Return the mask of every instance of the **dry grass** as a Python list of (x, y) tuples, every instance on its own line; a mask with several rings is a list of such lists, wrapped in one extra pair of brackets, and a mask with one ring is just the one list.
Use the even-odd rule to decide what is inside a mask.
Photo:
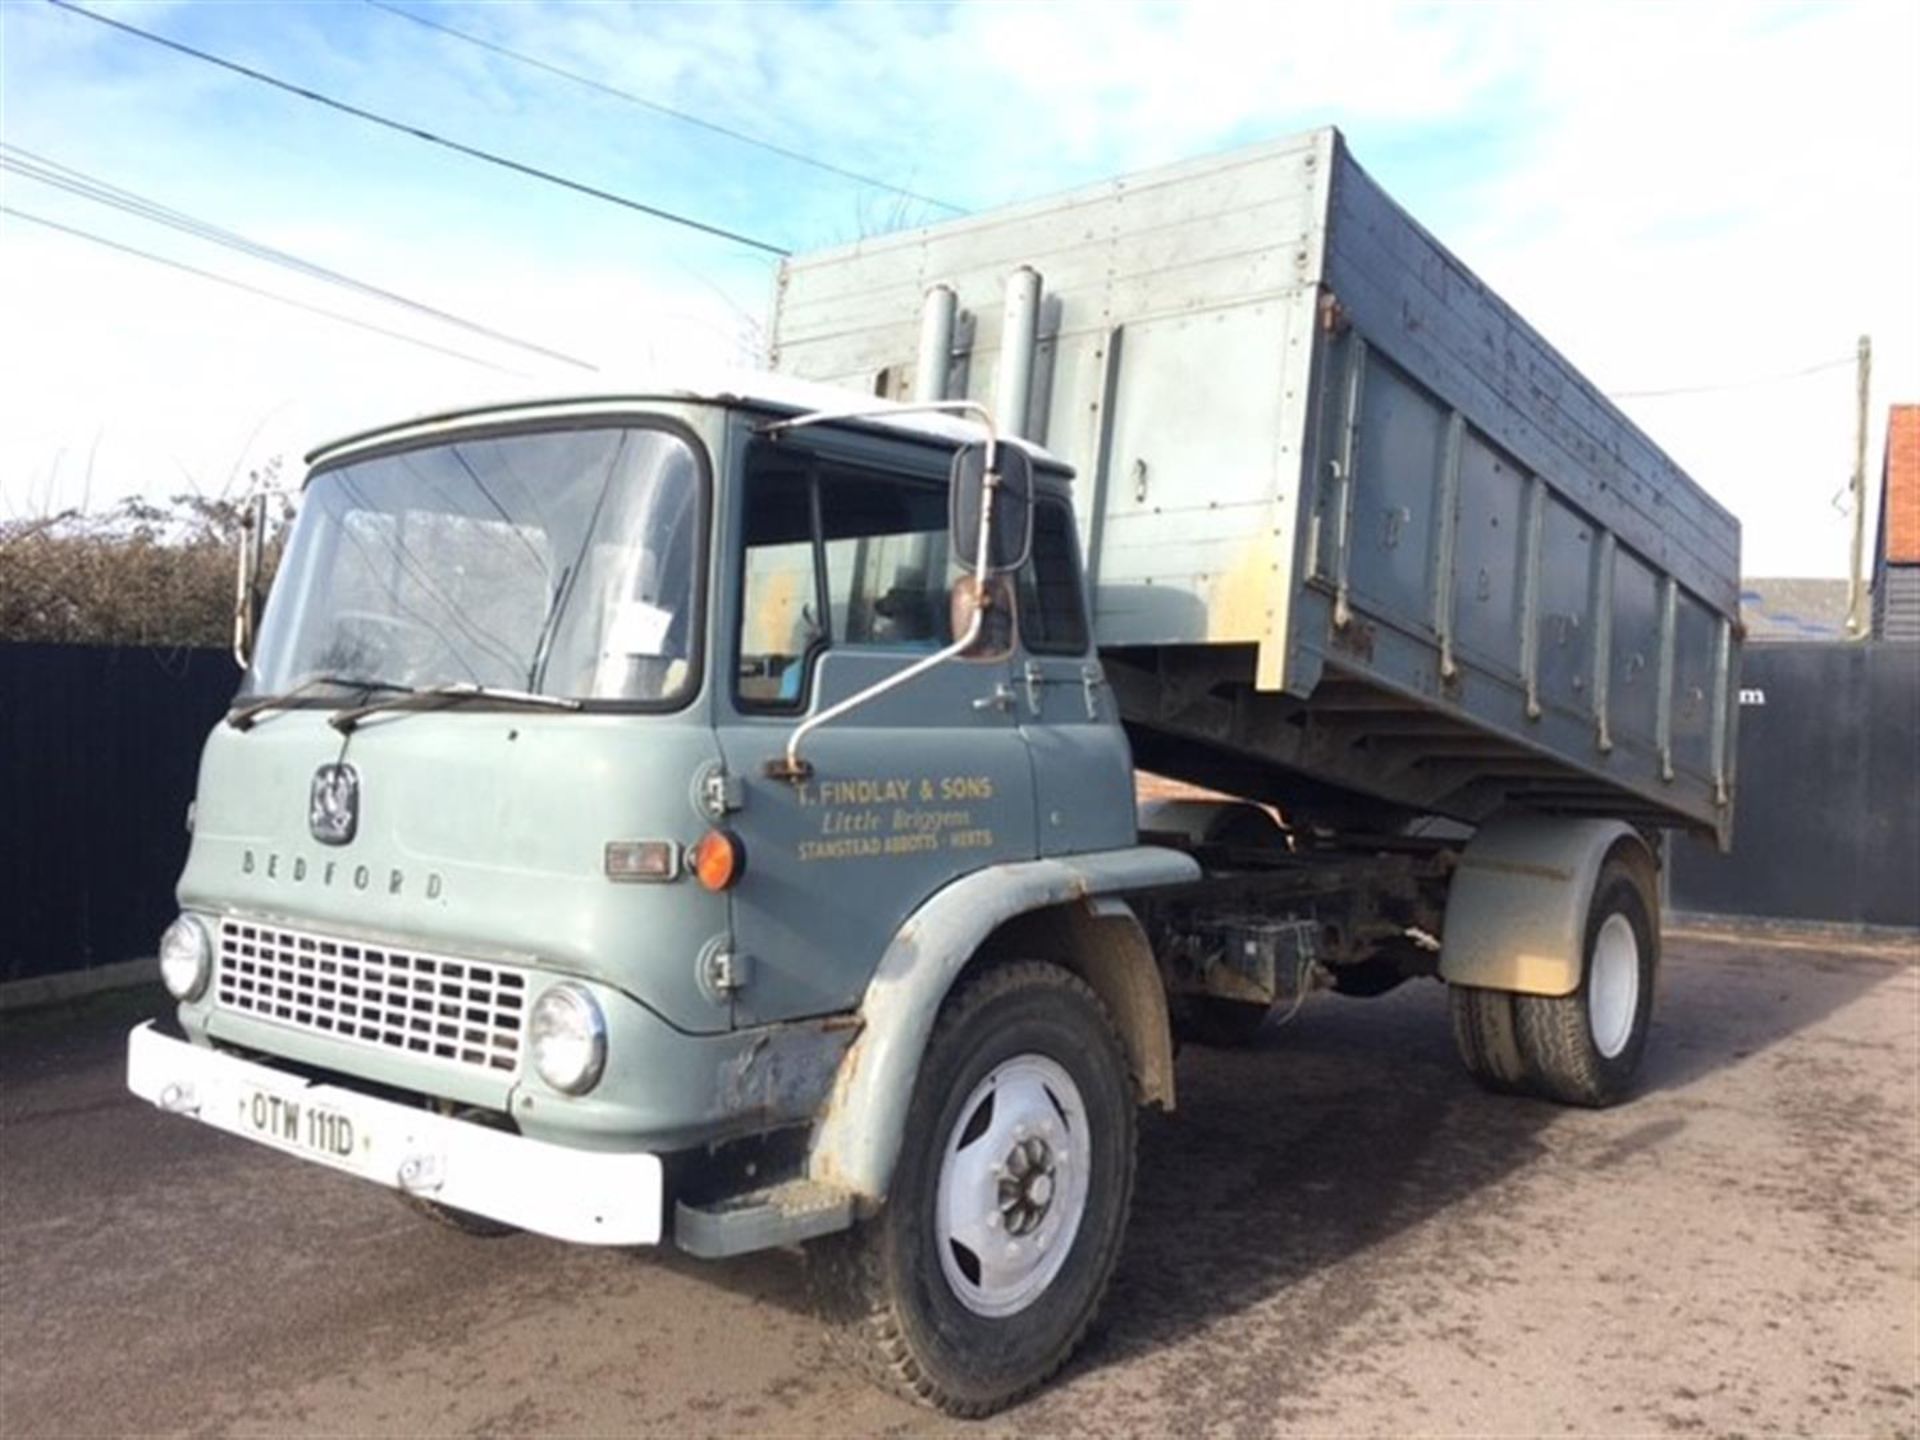
[[(177, 496), (168, 506), (132, 498), (100, 513), (68, 512), (26, 520), (0, 520), (0, 642), (225, 647), (231, 640), (236, 542), (246, 509), (243, 502)], [(273, 519), (268, 555), (271, 566), (286, 516)]]

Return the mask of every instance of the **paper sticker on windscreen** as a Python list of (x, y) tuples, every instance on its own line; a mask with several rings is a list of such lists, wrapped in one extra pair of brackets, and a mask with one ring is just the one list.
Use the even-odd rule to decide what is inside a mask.
[(644, 601), (625, 601), (616, 607), (607, 627), (602, 653), (616, 657), (659, 657), (666, 653), (666, 641), (673, 613)]

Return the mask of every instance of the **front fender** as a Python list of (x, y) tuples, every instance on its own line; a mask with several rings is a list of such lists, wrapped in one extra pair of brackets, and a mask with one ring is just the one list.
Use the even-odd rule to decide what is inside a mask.
[(1141, 846), (990, 867), (967, 876), (938, 891), (905, 921), (886, 950), (862, 1000), (862, 1033), (842, 1059), (827, 1110), (815, 1130), (808, 1165), (809, 1177), (875, 1203), (884, 1198), (899, 1151), (916, 1075), (938, 1012), (954, 982), (984, 941), (1010, 919), (1047, 907), (1108, 894), (1190, 882), (1200, 877), (1199, 865), (1189, 856), (1169, 849)]

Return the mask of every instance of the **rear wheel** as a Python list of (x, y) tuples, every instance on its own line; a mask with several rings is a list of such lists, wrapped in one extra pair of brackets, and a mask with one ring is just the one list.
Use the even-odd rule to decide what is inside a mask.
[(1519, 1049), (1513, 1009), (1514, 996), (1507, 992), (1458, 985), (1449, 987), (1449, 1005), (1455, 1046), (1468, 1072), (1482, 1086), (1497, 1093), (1518, 1093), (1528, 1088), (1528, 1073)]
[(1603, 867), (1589, 911), (1582, 980), (1575, 992), (1563, 997), (1515, 996), (1513, 1002), (1517, 1033), (1538, 1093), (1563, 1103), (1594, 1107), (1610, 1106), (1627, 1097), (1643, 1053), (1650, 1023), (1659, 945), (1651, 901), (1633, 868), (1615, 859)]
[(1498, 1092), (1531, 1094), (1568, 1104), (1605, 1108), (1627, 1097), (1647, 1041), (1658, 958), (1658, 937), (1653, 900), (1638, 868), (1617, 857), (1603, 865), (1590, 904), (1585, 931), (1580, 983), (1572, 993), (1554, 998), (1454, 985), (1449, 992), (1454, 1041), (1467, 1070), (1483, 1085)]
[(902, 1396), (955, 1415), (983, 1416), (1011, 1403), (1053, 1374), (1071, 1356), (1100, 1302), (1116, 1259), (1130, 1204), (1135, 1162), (1135, 1104), (1120, 1039), (1099, 999), (1079, 979), (1051, 965), (1022, 962), (988, 971), (950, 999), (929, 1043), (908, 1112), (904, 1141), (886, 1206), (874, 1221), (822, 1245), (820, 1255), (842, 1338), (863, 1370)]

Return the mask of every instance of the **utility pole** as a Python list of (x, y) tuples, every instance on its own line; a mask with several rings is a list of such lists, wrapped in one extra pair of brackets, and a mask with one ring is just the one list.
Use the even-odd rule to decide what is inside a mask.
[(1846, 631), (1851, 638), (1860, 638), (1865, 632), (1865, 598), (1863, 578), (1866, 497), (1866, 468), (1872, 338), (1863, 334), (1858, 340), (1856, 367), (1857, 389), (1856, 440), (1850, 489), (1852, 504), (1852, 538)]

